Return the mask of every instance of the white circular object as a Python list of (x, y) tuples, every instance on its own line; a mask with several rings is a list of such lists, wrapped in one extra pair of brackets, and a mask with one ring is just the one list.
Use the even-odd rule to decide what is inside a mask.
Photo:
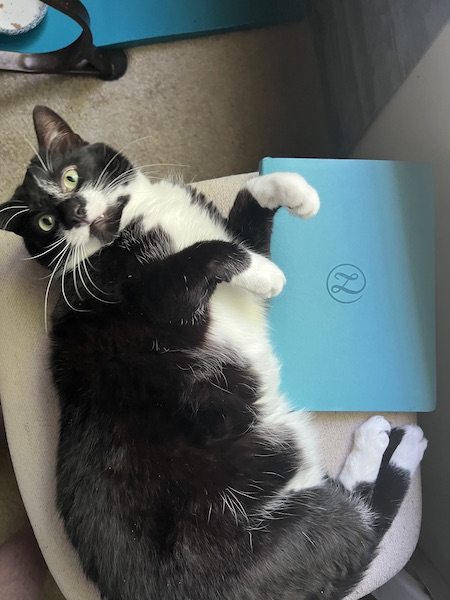
[(29, 31), (41, 22), (47, 11), (47, 5), (38, 0), (0, 0), (0, 34), (15, 35)]

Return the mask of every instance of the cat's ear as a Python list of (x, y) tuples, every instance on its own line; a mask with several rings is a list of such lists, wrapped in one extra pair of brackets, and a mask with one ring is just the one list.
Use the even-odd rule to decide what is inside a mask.
[(0, 205), (0, 229), (11, 231), (19, 235), (22, 235), (23, 227), (23, 215), (29, 211), (28, 207), (21, 201), (14, 198), (10, 201)]
[(33, 119), (39, 147), (39, 150), (63, 152), (85, 144), (81, 137), (73, 131), (63, 119), (53, 111), (47, 107), (43, 106), (36, 106), (33, 111)]

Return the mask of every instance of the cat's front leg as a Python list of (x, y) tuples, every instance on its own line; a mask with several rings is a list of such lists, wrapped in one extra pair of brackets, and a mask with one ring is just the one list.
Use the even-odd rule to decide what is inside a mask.
[(317, 192), (303, 177), (296, 173), (281, 173), (273, 173), (256, 177), (247, 181), (246, 188), (262, 207), (273, 210), (283, 207), (287, 208), (291, 213), (303, 219), (307, 219), (317, 214), (320, 207), (320, 200)]
[(232, 278), (231, 283), (252, 292), (258, 296), (268, 299), (278, 295), (282, 290), (286, 281), (283, 271), (269, 259), (255, 252), (248, 251), (250, 261), (248, 267), (236, 276)]
[[(150, 262), (144, 265), (136, 262), (122, 285), (122, 295), (128, 310), (135, 309), (139, 314), (146, 313), (155, 322), (166, 322), (180, 320), (187, 321), (208, 303), (209, 299), (219, 283), (235, 281), (241, 273), (254, 269), (251, 253), (239, 244), (223, 241), (199, 242), (161, 260)], [(249, 288), (251, 283), (244, 281)]]
[(317, 213), (320, 207), (320, 201), (317, 191), (302, 177), (296, 173), (274, 173), (250, 178), (245, 185), (238, 193), (227, 219), (227, 227), (232, 235), (243, 241), (248, 248), (266, 256), (270, 256), (270, 243), (275, 212), (281, 207), (285, 207), (293, 214), (304, 219), (308, 219)]
[(278, 295), (281, 291), (286, 281), (284, 274), (270, 259), (231, 242), (213, 241), (201, 242), (182, 251), (173, 257), (173, 261), (178, 265), (186, 265), (186, 274), (193, 273), (188, 276), (189, 280), (193, 280), (200, 276), (202, 283), (207, 285), (209, 291), (218, 283), (227, 282), (246, 289), (263, 298), (268, 298)]

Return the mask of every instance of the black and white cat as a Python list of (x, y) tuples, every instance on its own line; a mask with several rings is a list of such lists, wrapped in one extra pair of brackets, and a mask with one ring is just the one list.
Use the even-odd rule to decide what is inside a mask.
[(330, 480), (323, 467), (310, 418), (303, 412), (291, 412), (278, 387), (278, 364), (270, 348), (266, 320), (266, 299), (281, 292), (285, 276), (268, 258), (273, 214), (281, 205), (304, 219), (319, 211), (318, 195), (301, 176), (277, 173), (251, 179), (239, 193), (227, 219), (195, 189), (164, 180), (151, 182), (123, 156), (102, 143), (87, 144), (52, 110), (37, 106), (33, 115), (39, 148), (12, 200), (0, 207), (0, 226), (21, 235), (30, 254), (51, 270), (51, 281), (59, 280), (62, 291), (51, 321), (51, 366), (60, 401), (61, 423), (57, 468), (57, 504), (68, 536), (76, 549), (85, 572), (107, 600), (301, 600), (342, 598), (360, 581), (396, 513), (427, 445), (421, 430), (415, 426), (392, 430), (384, 417), (372, 417), (356, 431), (354, 445), (338, 481)]

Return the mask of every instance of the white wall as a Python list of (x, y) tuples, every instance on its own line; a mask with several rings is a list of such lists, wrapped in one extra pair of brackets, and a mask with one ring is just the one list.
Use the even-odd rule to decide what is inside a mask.
[(435, 412), (420, 416), (419, 420), (429, 440), (429, 445), (422, 468), (423, 493), (423, 521), (420, 545), (446, 582), (450, 585), (450, 25), (448, 25), (436, 40), (433, 45), (376, 120), (354, 151), (353, 156), (359, 158), (414, 160), (429, 162), (434, 166), (436, 182), (436, 235), (437, 353), (438, 408)]

